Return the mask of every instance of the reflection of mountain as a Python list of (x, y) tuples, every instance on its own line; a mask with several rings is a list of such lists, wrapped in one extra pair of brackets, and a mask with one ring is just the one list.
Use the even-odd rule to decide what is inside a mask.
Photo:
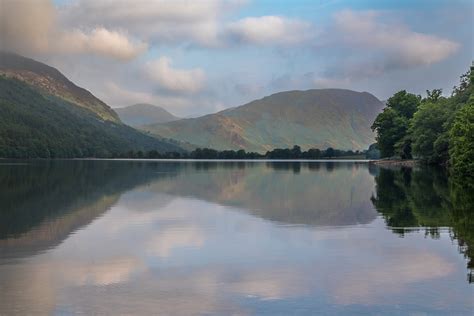
[(109, 209), (117, 200), (121, 193), (146, 182), (155, 176), (148, 171), (152, 165), (139, 163), (96, 161), (45, 161), (26, 164), (0, 165), (0, 199), (1, 203), (0, 220), (0, 254), (7, 255), (13, 251), (40, 251), (54, 246), (62, 241), (72, 232), (88, 224)]
[(0, 169), (0, 198), (2, 205), (0, 216), (0, 252), (3, 256), (20, 251), (35, 252), (50, 248), (58, 244), (72, 232), (90, 223), (114, 205), (122, 193), (146, 183), (156, 192), (182, 196), (190, 196), (212, 202), (245, 209), (256, 216), (284, 223), (320, 225), (345, 225), (369, 222), (375, 218), (375, 213), (367, 198), (372, 192), (372, 177), (364, 167), (351, 164), (341, 164), (247, 163), (226, 163), (204, 162), (188, 163), (170, 162), (166, 163), (119, 161), (39, 161), (26, 164), (2, 165)]
[[(439, 234), (439, 227), (449, 227), (453, 238), (457, 240), (461, 252), (469, 259), (468, 268), (474, 269), (473, 202), (474, 194), (456, 183), (448, 183), (446, 176), (435, 170), (378, 170), (376, 177), (376, 196), (374, 192), (373, 171), (364, 164), (344, 163), (240, 162), (192, 162), (88, 161), (37, 161), (26, 164), (0, 164), (0, 256), (7, 256), (38, 252), (55, 246), (60, 243), (74, 231), (84, 227), (103, 214), (117, 202), (122, 193), (146, 184), (142, 194), (165, 194), (171, 196), (186, 196), (241, 209), (264, 219), (290, 224), (337, 226), (371, 222), (377, 215), (372, 205), (381, 213), (393, 231), (402, 235), (414, 229), (426, 229), (427, 233), (435, 237)], [(154, 204), (146, 205), (148, 197), (136, 192), (133, 198), (140, 199), (140, 203), (130, 202), (134, 211), (143, 211), (133, 205), (143, 205), (143, 210), (161, 208)]]
[(4, 256), (8, 256), (12, 254), (18, 255), (19, 252), (30, 254), (39, 251), (45, 250), (55, 246), (61, 242), (66, 238), (74, 231), (82, 227), (87, 225), (102, 214), (114, 204), (117, 200), (117, 196), (105, 196), (95, 201), (84, 201), (84, 205), (63, 209), (58, 209), (59, 213), (65, 212), (65, 214), (57, 214), (57, 216), (41, 222), (23, 234), (17, 237), (12, 237), (0, 240), (0, 253)]
[(457, 183), (452, 179), (448, 180), (446, 174), (436, 169), (418, 169), (414, 171), (410, 169), (400, 169), (396, 170), (381, 169), (380, 173), (376, 176), (377, 194), (372, 200), (376, 208), (383, 216), (387, 224), (396, 233), (402, 235), (414, 230), (425, 229), (427, 235), (437, 238), (441, 228), (449, 227), (453, 238), (458, 241), (460, 252), (464, 254), (468, 260), (468, 265), (470, 281), (473, 282), (474, 258), (474, 192), (469, 188)]
[(373, 187), (373, 178), (369, 173), (366, 166), (350, 163), (330, 163), (324, 164), (304, 163), (274, 162), (272, 163), (236, 163), (232, 165), (228, 163), (196, 163), (193, 168), (198, 170), (191, 172), (181, 172), (171, 181), (154, 181), (151, 185), (154, 191), (165, 192), (169, 194), (183, 196), (190, 196), (212, 202), (244, 209), (254, 215), (266, 219), (291, 224), (326, 225), (330, 226), (347, 225), (370, 222), (377, 216), (368, 198), (372, 193)]

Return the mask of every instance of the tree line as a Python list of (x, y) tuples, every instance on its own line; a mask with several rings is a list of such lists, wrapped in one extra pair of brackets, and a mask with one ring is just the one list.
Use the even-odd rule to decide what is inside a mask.
[(171, 152), (161, 153), (155, 150), (147, 151), (129, 151), (118, 156), (118, 158), (167, 159), (252, 159), (322, 159), (343, 157), (348, 158), (365, 158), (367, 151), (338, 150), (331, 147), (324, 150), (313, 148), (306, 151), (302, 151), (300, 146), (296, 145), (292, 148), (280, 149), (274, 149), (263, 154), (255, 152), (248, 152), (242, 149), (240, 150), (226, 150), (220, 151), (209, 148), (198, 148), (189, 152)]
[(457, 174), (461, 174), (465, 176), (474, 177), (474, 65), (469, 71), (461, 76), (459, 85), (454, 87), (450, 97), (443, 96), (441, 89), (428, 90), (425, 97), (409, 93), (405, 90), (395, 93), (387, 102), (383, 112), (378, 115), (373, 123), (372, 128), (376, 133), (377, 148), (379, 149), (382, 158), (418, 159), (429, 164), (437, 164), (447, 166)]

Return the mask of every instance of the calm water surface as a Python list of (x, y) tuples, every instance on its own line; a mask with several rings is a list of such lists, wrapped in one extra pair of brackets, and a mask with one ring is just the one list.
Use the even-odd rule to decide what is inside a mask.
[(164, 314), (179, 315), (202, 314), (262, 314), (266, 315), (313, 314), (356, 314), (471, 315), (474, 310), (474, 288), (472, 272), (474, 265), (474, 194), (463, 186), (450, 182), (442, 172), (437, 170), (380, 169), (365, 163), (343, 162), (175, 162), (140, 161), (30, 161), (10, 163), (2, 160), (0, 169), (0, 314)]

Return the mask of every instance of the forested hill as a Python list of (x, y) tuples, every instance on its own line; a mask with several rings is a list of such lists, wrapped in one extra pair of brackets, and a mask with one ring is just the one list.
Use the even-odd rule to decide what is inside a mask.
[(298, 145), (305, 150), (312, 148), (324, 149), (330, 147), (347, 150), (360, 150), (367, 149), (374, 141), (374, 133), (369, 129), (374, 119), (383, 107), (383, 103), (370, 93), (339, 89), (315, 89), (304, 91), (290, 91), (277, 93), (259, 100), (234, 108), (197, 118), (187, 119), (161, 124), (146, 125), (145, 130), (158, 135), (188, 142), (199, 147), (205, 147), (221, 150), (232, 149), (236, 150), (241, 149), (263, 153), (276, 148), (290, 148), (294, 145)]
[[(76, 86), (71, 90), (62, 90), (71, 92), (78, 91), (84, 95), (64, 95), (55, 88), (62, 85), (54, 77), (61, 79), (65, 77), (50, 69), (51, 73), (35, 73), (35, 82), (45, 83), (44, 87), (26, 80), (17, 79), (15, 68), (11, 69), (1, 68), (0, 80), (0, 158), (71, 158), (94, 157), (114, 157), (130, 150), (156, 150), (160, 152), (183, 151), (178, 144), (157, 139), (125, 125), (117, 118), (115, 113), (104, 103), (85, 90)], [(86, 99), (101, 107), (101, 111), (97, 111), (84, 104), (79, 105), (76, 101)], [(51, 87), (46, 84), (52, 81), (56, 82)], [(27, 69), (28, 63), (20, 66)], [(18, 57), (16, 61), (21, 61), (23, 57)], [(8, 63), (2, 62), (3, 68)], [(34, 62), (34, 66), (41, 64)], [(1, 54), (2, 58), (7, 55)]]

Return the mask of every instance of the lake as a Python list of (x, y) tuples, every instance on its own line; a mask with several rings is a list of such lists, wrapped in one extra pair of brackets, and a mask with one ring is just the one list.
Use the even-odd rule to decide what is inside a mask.
[(452, 181), (440, 169), (385, 169), (363, 162), (243, 162), (88, 160), (80, 161), (5, 161), (0, 162), (0, 314), (159, 314), (182, 315), (201, 314), (274, 315), (355, 314), (470, 315), (474, 309), (474, 191)]

